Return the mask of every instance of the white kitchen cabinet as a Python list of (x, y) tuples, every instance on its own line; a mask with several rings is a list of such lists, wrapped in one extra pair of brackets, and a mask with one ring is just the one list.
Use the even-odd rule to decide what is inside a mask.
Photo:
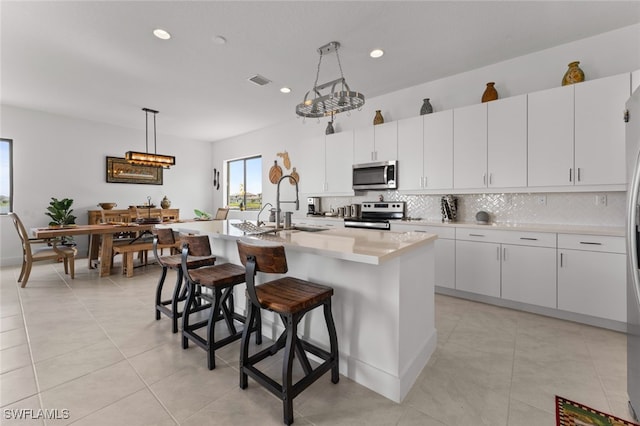
[(487, 155), (488, 173), (487, 186), (491, 188), (523, 187), (527, 186), (527, 95), (521, 95), (489, 102), (487, 104)]
[(424, 176), (423, 171), (423, 120), (421, 116), (411, 118), (398, 121), (398, 187), (402, 190), (418, 190), (423, 189)]
[(625, 101), (630, 96), (630, 73), (623, 74), (528, 94), (528, 185), (536, 187), (545, 186), (625, 184), (625, 169), (624, 152), (625, 148), (624, 127), (622, 116)]
[(299, 188), (301, 193), (307, 196), (353, 195), (352, 183), (353, 145), (353, 131), (345, 131), (329, 135), (312, 138), (304, 141), (303, 155), (299, 157), (296, 169), (300, 176)]
[(630, 73), (588, 81), (575, 85), (575, 185), (624, 184), (626, 180), (625, 171), (625, 124), (622, 118), (626, 102), (630, 95)]
[(423, 138), (424, 142), (423, 149), (423, 188), (432, 190), (453, 188), (454, 153), (453, 124), (453, 110), (448, 110), (437, 112), (423, 116)]
[(325, 192), (333, 194), (353, 194), (352, 183), (353, 147), (353, 131), (344, 131), (326, 136), (325, 143)]
[(320, 194), (324, 193), (325, 183), (325, 135), (304, 140), (301, 143), (300, 152), (297, 156), (296, 161), (296, 170), (300, 176), (299, 189), (300, 193), (309, 195)]
[(490, 296), (498, 298), (501, 296), (500, 269), (500, 244), (474, 241), (463, 241), (457, 240), (455, 245), (456, 255), (455, 263), (456, 289), (473, 293)]
[(573, 183), (572, 169), (573, 165), (574, 115), (574, 89), (572, 85), (532, 93), (528, 94), (528, 185), (531, 187), (569, 185)]
[(397, 122), (393, 121), (377, 125), (356, 129), (355, 133), (354, 150), (354, 164), (368, 163), (372, 162), (397, 160), (398, 153), (397, 152)]
[(391, 230), (395, 232), (406, 232), (410, 231), (417, 232), (424, 232), (438, 235), (438, 239), (434, 242), (435, 250), (435, 285), (440, 287), (455, 288), (455, 264), (456, 260), (455, 253), (455, 228), (434, 226), (414, 225), (403, 223), (398, 223), (394, 221), (391, 225)]
[(572, 235), (558, 234), (558, 309), (622, 322), (626, 322), (626, 269), (625, 242), (623, 237), (606, 237), (583, 235)]
[(487, 104), (483, 103), (466, 107), (454, 109), (454, 124), (453, 128), (454, 146), (454, 189), (482, 188), (487, 186)]
[(502, 244), (502, 262), (501, 297), (505, 299), (539, 306), (543, 306), (556, 309), (557, 305), (556, 266), (556, 248), (526, 246)]

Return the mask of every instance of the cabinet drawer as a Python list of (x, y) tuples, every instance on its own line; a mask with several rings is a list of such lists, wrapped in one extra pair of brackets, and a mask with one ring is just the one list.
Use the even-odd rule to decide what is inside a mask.
[(506, 231), (503, 238), (502, 243), (508, 244), (528, 246), (545, 247), (556, 248), (557, 244), (557, 233), (526, 232), (516, 231)]
[(626, 253), (625, 241), (624, 237), (586, 235), (578, 234), (558, 234), (558, 249), (568, 249), (617, 253)]
[(438, 238), (449, 239), (455, 239), (455, 228), (451, 227), (440, 226), (418, 225), (413, 225), (404, 223), (402, 224), (396, 224), (394, 221), (391, 225), (391, 230), (398, 232), (423, 232), (437, 235)]
[(486, 242), (501, 243), (505, 233), (511, 231), (505, 231), (492, 229), (476, 228), (460, 228), (456, 228), (455, 233), (456, 240), (473, 241)]

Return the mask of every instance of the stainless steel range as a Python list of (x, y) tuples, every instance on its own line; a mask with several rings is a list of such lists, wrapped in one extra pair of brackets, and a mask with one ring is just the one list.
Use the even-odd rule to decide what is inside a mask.
[(358, 218), (348, 218), (343, 221), (346, 228), (359, 228), (385, 230), (389, 230), (391, 226), (390, 223), (391, 220), (400, 220), (405, 217), (406, 207), (406, 203), (401, 201), (394, 201), (390, 202), (364, 202), (361, 206), (361, 216)]

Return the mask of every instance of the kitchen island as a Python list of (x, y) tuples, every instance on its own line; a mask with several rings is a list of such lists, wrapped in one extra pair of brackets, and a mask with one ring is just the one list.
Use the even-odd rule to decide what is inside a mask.
[[(335, 290), (332, 309), (338, 335), (341, 374), (396, 402), (401, 402), (408, 392), (435, 349), (437, 340), (434, 322), (434, 247), (435, 235), (421, 232), (399, 232), (353, 229), (332, 229), (315, 232), (290, 230), (256, 236), (247, 236), (232, 225), (235, 220), (180, 223), (165, 225), (184, 233), (201, 233), (209, 235), (214, 253), (219, 260), (240, 264), (236, 243), (239, 238), (257, 239), (284, 245), (289, 268), (289, 275), (331, 286)], [(308, 313), (299, 328), (304, 338), (328, 348), (328, 336), (321, 311)], [(263, 335), (274, 340), (283, 330), (280, 319), (263, 310)], [(242, 312), (245, 308), (244, 289), (236, 292), (236, 310)], [(271, 280), (274, 276), (258, 276), (258, 283), (261, 278)]]

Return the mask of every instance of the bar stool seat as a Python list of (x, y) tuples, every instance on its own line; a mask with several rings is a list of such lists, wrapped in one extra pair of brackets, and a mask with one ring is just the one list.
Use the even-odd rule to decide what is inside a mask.
[[(175, 245), (176, 240), (176, 236), (173, 230), (169, 228), (156, 228), (153, 241), (153, 250), (155, 258), (162, 268), (162, 272), (156, 288), (155, 305), (156, 320), (160, 320), (162, 314), (168, 316), (172, 322), (172, 333), (178, 333), (178, 319), (184, 314), (179, 309), (179, 303), (185, 301), (187, 297), (186, 286), (183, 286), (184, 276), (182, 270), (182, 258), (181, 254), (173, 254), (166, 256), (160, 255), (159, 249), (163, 247)], [(187, 267), (191, 269), (214, 265), (216, 261), (216, 256), (190, 256), (187, 260)], [(168, 270), (173, 270), (177, 272), (177, 276), (171, 298), (167, 299), (162, 299), (163, 288)]]
[[(183, 236), (182, 263), (182, 270), (187, 286), (187, 296), (183, 315), (182, 348), (187, 350), (190, 340), (207, 351), (207, 363), (210, 370), (215, 369), (215, 350), (223, 346), (241, 338), (243, 330), (237, 330), (234, 321), (246, 324), (243, 329), (248, 329), (245, 316), (235, 312), (233, 292), (234, 287), (245, 282), (245, 267), (228, 263), (194, 269), (188, 268), (188, 260), (190, 256), (206, 256), (211, 255), (209, 237), (205, 235)], [(229, 335), (216, 341), (215, 334), (215, 323), (224, 319)], [(197, 322), (192, 323), (197, 313), (209, 308), (208, 318)], [(206, 338), (202, 337), (195, 332), (206, 326)], [(197, 305), (196, 296), (210, 303)], [(261, 333), (256, 333), (256, 343), (260, 344), (262, 340)], [(254, 328), (261, 327), (261, 322), (258, 317), (254, 322)], [(198, 292), (197, 287), (203, 289)]]
[[(337, 336), (331, 310), (331, 298), (334, 292), (333, 288), (293, 277), (283, 277), (255, 286), (255, 277), (257, 272), (285, 274), (288, 269), (283, 246), (268, 246), (249, 244), (242, 241), (237, 242), (241, 262), (245, 265), (248, 300), (247, 320), (250, 325), (259, 318), (260, 309), (266, 309), (280, 315), (286, 329), (273, 345), (253, 355), (249, 355), (249, 344), (250, 334), (256, 327), (245, 327), (242, 337), (240, 356), (240, 388), (247, 389), (249, 376), (283, 401), (283, 422), (289, 426), (293, 421), (293, 399), (325, 373), (331, 370), (331, 381), (337, 384), (339, 380), (339, 363)], [(329, 351), (299, 338), (297, 334), (298, 324), (306, 313), (322, 305), (330, 343)], [(258, 369), (255, 364), (285, 348), (282, 370), (281, 384)], [(293, 384), (292, 372), (294, 353), (304, 370), (305, 376)], [(310, 353), (324, 361), (314, 369), (309, 362), (306, 352)]]

